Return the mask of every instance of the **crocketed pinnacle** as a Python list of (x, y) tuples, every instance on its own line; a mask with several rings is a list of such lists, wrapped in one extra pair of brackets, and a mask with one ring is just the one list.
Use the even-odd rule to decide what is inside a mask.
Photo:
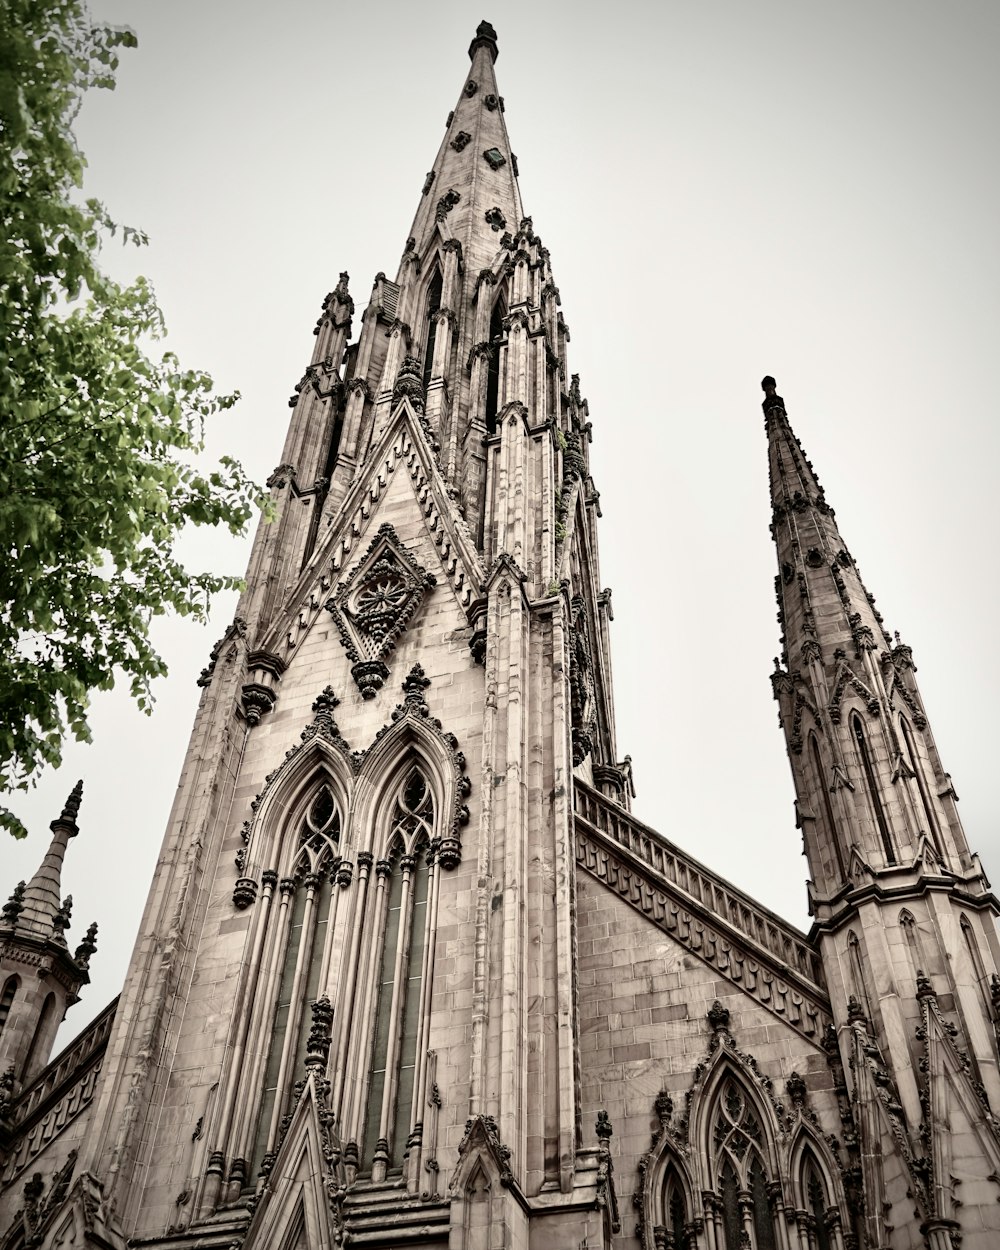
[(17, 932), (47, 939), (52, 936), (54, 924), (61, 936), (65, 926), (59, 927), (64, 916), (61, 897), (61, 870), (68, 842), (78, 831), (76, 820), (82, 798), (83, 783), (81, 779), (73, 788), (59, 817), (51, 823), (52, 838), (41, 865), (24, 890), (22, 909), (17, 919)]
[(777, 548), (779, 574), (776, 583), (780, 621), (784, 628), (782, 661), (793, 667), (820, 657), (834, 667), (846, 653), (892, 646), (881, 618), (839, 531), (833, 508), (829, 505), (812, 464), (790, 426), (784, 401), (777, 393), (775, 379), (769, 375), (761, 381), (765, 394), (763, 407), (768, 438), (772, 515), (771, 529)]
[[(406, 248), (420, 256), (434, 232), (445, 240), (456, 239), (462, 244), (464, 262), (474, 273), (494, 260), (504, 232), (516, 233), (523, 214), (516, 176), (516, 162), (505, 127), (503, 98), (499, 94), (493, 66), (497, 55), (496, 32), (488, 22), (481, 22), (469, 50), (472, 64), (453, 112), (449, 115), (445, 136), (425, 184)], [(404, 253), (399, 280), (408, 261)]]

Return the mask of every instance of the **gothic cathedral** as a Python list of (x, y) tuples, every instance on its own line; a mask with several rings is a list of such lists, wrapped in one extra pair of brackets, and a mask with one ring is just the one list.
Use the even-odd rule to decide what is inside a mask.
[(771, 378), (763, 380), (783, 654), (773, 675), (810, 869), (811, 932), (801, 933), (631, 815), (630, 765), (618, 758), (610, 680), (609, 593), (600, 586), (588, 408), (568, 364), (565, 326), (547, 249), (523, 210), (494, 69), (497, 35), (484, 21), (393, 281), (380, 272), (359, 318), (344, 273), (324, 302), (271, 491), (276, 519), (259, 528), (237, 617), (211, 654), (184, 769), (123, 991), (63, 1053), (49, 1060), (57, 1025), (87, 980), (94, 930), (70, 954), (59, 878), (80, 811), (79, 787), (52, 826), (51, 846), (32, 881), (18, 884), (0, 916), (0, 1250), (142, 1247), (159, 1250), (403, 1250), (986, 1250), (1000, 1246), (1000, 959), (990, 886), (966, 842), (917, 686), (910, 648), (886, 633)]

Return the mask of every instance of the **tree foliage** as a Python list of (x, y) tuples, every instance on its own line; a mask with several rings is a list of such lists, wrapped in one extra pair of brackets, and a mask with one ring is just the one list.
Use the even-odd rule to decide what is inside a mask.
[[(241, 533), (253, 512), (257, 492), (236, 463), (227, 459), (206, 474), (195, 466), (207, 417), (233, 404), (236, 396), (216, 396), (207, 374), (183, 369), (172, 354), (149, 354), (165, 327), (151, 288), (143, 278), (123, 288), (101, 271), (99, 249), (116, 232), (134, 244), (146, 241), (137, 231), (119, 230), (101, 205), (81, 194), (85, 161), (73, 134), (73, 122), (88, 88), (113, 88), (120, 49), (136, 46), (132, 32), (93, 24), (83, 0), (4, 0), (0, 7), (0, 621), (0, 792), (27, 788), (45, 765), (58, 765), (66, 732), (88, 741), (87, 708), (91, 691), (110, 688), (122, 673), (141, 708), (150, 709), (150, 682), (166, 670), (148, 635), (152, 618), (168, 610), (203, 618), (212, 592), (238, 584), (235, 578), (190, 572), (175, 555), (176, 540), (184, 525), (220, 525)], [(0, 806), (0, 823), (18, 836), (24, 831), (13, 814)]]

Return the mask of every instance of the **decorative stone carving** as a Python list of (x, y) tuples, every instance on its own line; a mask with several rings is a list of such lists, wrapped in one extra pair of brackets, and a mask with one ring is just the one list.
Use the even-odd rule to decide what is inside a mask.
[(435, 212), (435, 219), (439, 222), (443, 222), (447, 216), (452, 210), (461, 200), (461, 194), (453, 188), (452, 188), (441, 197), (437, 204)]
[[(202, 688), (207, 687), (211, 682), (217, 662), (227, 644), (233, 643), (238, 639), (245, 639), (247, 635), (247, 622), (242, 618), (237, 616), (224, 634), (213, 647), (210, 652), (209, 663), (202, 671), (197, 681), (197, 685)], [(235, 655), (235, 649), (230, 654)]]
[(460, 130), (456, 136), (451, 141), (450, 145), (455, 151), (460, 152), (471, 142), (472, 136), (464, 130)]
[(476, 93), (478, 89), (478, 83), (474, 80), (470, 78), (466, 83), (464, 90), (465, 97), (472, 98)]
[(98, 926), (97, 922), (92, 922), (86, 931), (84, 937), (77, 947), (74, 953), (74, 959), (80, 968), (85, 969), (89, 968), (90, 959), (96, 951)]
[(494, 232), (498, 232), (506, 228), (506, 220), (502, 212), (499, 207), (493, 207), (485, 213), (485, 220), (491, 227)]
[(240, 910), (245, 910), (255, 902), (258, 888), (257, 883), (253, 878), (241, 877), (237, 881), (233, 891), (233, 902), (235, 907)]
[(425, 400), (422, 378), (421, 362), (414, 356), (406, 355), (399, 369), (393, 391), (393, 404), (398, 403), (405, 397), (418, 414), (422, 414), (424, 410)]
[(496, 111), (499, 105), (498, 97), (491, 93), (485, 96), (483, 102), (486, 108), (490, 111)]
[(3, 906), (0, 916), (0, 927), (15, 928), (20, 914), (24, 909), (23, 899), (26, 891), (26, 882), (22, 879), (16, 886), (9, 899)]
[(426, 176), (422, 188), (422, 195), (424, 196), (428, 195), (433, 185), (435, 178), (435, 170), (430, 170)]
[(333, 616), (349, 658), (355, 663), (352, 673), (366, 699), (372, 698), (388, 676), (384, 661), (420, 606), (428, 589), (435, 584), (435, 579), (408, 555), (391, 526), (387, 523), (381, 526), (365, 554), (347, 579), (340, 584), (326, 606)]
[(484, 158), (494, 171), (498, 170), (506, 164), (506, 159), (501, 151), (495, 147), (485, 150), (483, 153)]

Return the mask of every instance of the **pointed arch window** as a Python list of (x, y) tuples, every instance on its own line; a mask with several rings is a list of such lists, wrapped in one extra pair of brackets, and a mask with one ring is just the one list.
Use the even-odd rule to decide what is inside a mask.
[(485, 414), (485, 422), (488, 436), (495, 434), (499, 399), (500, 362), (501, 344), (504, 334), (505, 301), (502, 295), (494, 302), (489, 331), (490, 354), (488, 367)]
[(14, 1001), (19, 985), (19, 978), (15, 975), (11, 975), (5, 982), (2, 993), (0, 993), (0, 1033), (2, 1033)]
[(687, 1222), (687, 1207), (684, 1188), (674, 1164), (670, 1164), (667, 1169), (663, 1184), (663, 1212), (665, 1225), (654, 1230), (654, 1239), (658, 1250), (684, 1250), (685, 1242), (685, 1226)]
[(55, 1030), (52, 1024), (57, 1007), (55, 994), (51, 992), (46, 996), (34, 1030), (25, 1061), (23, 1072), (25, 1081), (29, 1080), (47, 1063), (50, 1049)]
[(851, 726), (857, 749), (862, 771), (864, 775), (871, 805), (879, 831), (887, 864), (897, 864), (897, 859), (884, 810), (881, 802), (879, 789), (872, 763), (865, 733), (860, 717), (855, 713), (851, 718)]
[(909, 723), (905, 717), (900, 717), (900, 725), (911, 769), (914, 774), (923, 809), (928, 823), (928, 834), (939, 856), (942, 855), (939, 826), (925, 779), (922, 763), (917, 753)]
[(434, 353), (438, 327), (438, 319), (434, 316), (441, 308), (443, 289), (443, 279), (441, 269), (437, 267), (428, 287), (426, 315), (427, 320), (426, 345), (422, 379), (425, 395), (433, 373)]
[(743, 1250), (749, 1245), (754, 1250), (776, 1250), (774, 1225), (767, 1193), (768, 1180), (764, 1153), (765, 1145), (763, 1130), (753, 1105), (736, 1079), (729, 1074), (722, 1084), (712, 1120), (712, 1141), (722, 1209), (725, 1250)]
[(375, 1019), (361, 1155), (361, 1171), (370, 1170), (374, 1181), (401, 1172), (415, 1122), (415, 1082), (424, 984), (428, 926), (428, 904), (433, 857), (435, 812), (432, 791), (420, 767), (414, 765), (404, 776), (393, 799), (387, 855), (375, 865), (385, 918), (382, 928)]
[(803, 1157), (801, 1176), (801, 1188), (807, 1214), (806, 1224), (809, 1250), (834, 1250), (833, 1243), (827, 1221), (827, 1214), (829, 1203), (826, 1186), (817, 1163), (811, 1152), (807, 1150)]
[(281, 1119), (288, 1109), (293, 1083), (302, 1070), (311, 1020), (309, 1006), (319, 996), (323, 970), (326, 963), (334, 880), (340, 861), (341, 816), (330, 786), (324, 779), (313, 789), (297, 825), (297, 847), (293, 852), (290, 875), (281, 880), (276, 940), (275, 964), (280, 963), (267, 1062), (264, 1070), (263, 1091), (252, 1158), (258, 1165), (275, 1151)]

